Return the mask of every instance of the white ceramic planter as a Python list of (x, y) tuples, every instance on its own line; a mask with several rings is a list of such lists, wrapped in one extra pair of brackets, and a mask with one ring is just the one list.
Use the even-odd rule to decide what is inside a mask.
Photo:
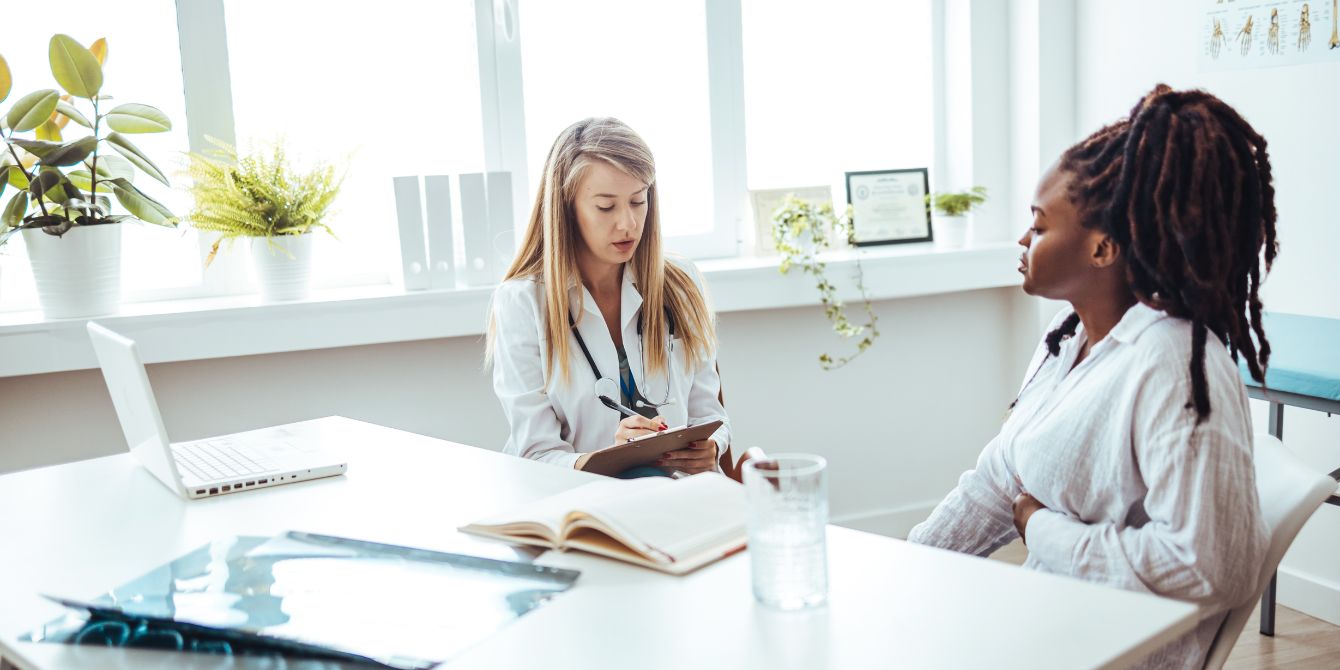
[(312, 234), (308, 233), (301, 235), (287, 235), (268, 238), (251, 238), (251, 253), (262, 297), (265, 302), (277, 302), (301, 300), (308, 296), (310, 288)]
[(952, 216), (936, 215), (933, 219), (933, 238), (935, 246), (952, 249), (964, 248), (970, 243), (971, 233), (971, 217), (968, 215)]
[(73, 227), (60, 237), (49, 235), (36, 228), (22, 231), (44, 317), (52, 319), (101, 316), (115, 313), (119, 308), (121, 293), (121, 249), (122, 223)]

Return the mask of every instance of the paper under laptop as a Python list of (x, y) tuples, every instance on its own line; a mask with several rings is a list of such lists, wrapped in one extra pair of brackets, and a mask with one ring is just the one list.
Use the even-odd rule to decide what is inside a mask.
[(132, 340), (90, 321), (87, 328), (123, 432), (131, 452), (162, 483), (185, 498), (201, 498), (342, 474), (348, 469), (345, 460), (324, 444), (320, 432), (304, 422), (174, 444), (169, 441), (144, 365)]

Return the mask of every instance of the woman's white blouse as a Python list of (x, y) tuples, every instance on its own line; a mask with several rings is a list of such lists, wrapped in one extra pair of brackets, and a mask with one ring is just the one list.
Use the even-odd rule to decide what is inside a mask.
[[(565, 384), (556, 364), (553, 381), (546, 390), (546, 371), (544, 295), (541, 284), (535, 279), (512, 279), (501, 284), (495, 292), (492, 305), (496, 339), (493, 357), (493, 383), (511, 430), (504, 452), (572, 468), (580, 454), (612, 446), (621, 414), (599, 403), (595, 390), (596, 377), (575, 339), (570, 341), (569, 378)], [(729, 420), (719, 399), (720, 381), (716, 366), (714, 345), (710, 356), (685, 364), (686, 351), (675, 338), (668, 373), (648, 379), (643, 368), (642, 341), (637, 331), (642, 302), (631, 267), (624, 267), (620, 314), (624, 345), (630, 369), (642, 395), (654, 405), (669, 400), (659, 411), (669, 426), (695, 425), (719, 419), (724, 423), (713, 435), (720, 455), (730, 444)], [(569, 297), (577, 327), (603, 377), (618, 381), (619, 365), (616, 349), (600, 311), (589, 292), (580, 285), (570, 288)]]
[(1062, 344), (1059, 356), (1045, 358), (1045, 343), (1038, 348), (1017, 406), (979, 457), (976, 468), (963, 474), (954, 490), (909, 537), (911, 541), (984, 556), (1017, 537), (1013, 524), (1012, 499), (1025, 490), (1048, 508), (1032, 515), (1025, 530), (1028, 552), (1026, 567), (1198, 603), (1204, 616), (1196, 629), (1144, 660), (1142, 667), (1200, 667), (1226, 610), (1252, 596), (1268, 542), (1255, 488), (1251, 424), (1246, 393), (1235, 362), (1213, 334), (1206, 339), (1205, 364), (1211, 412), (1200, 426), (1188, 404), (1190, 393), (1191, 323), (1137, 303), (1079, 365), (1073, 365), (1086, 338), (1082, 327)]

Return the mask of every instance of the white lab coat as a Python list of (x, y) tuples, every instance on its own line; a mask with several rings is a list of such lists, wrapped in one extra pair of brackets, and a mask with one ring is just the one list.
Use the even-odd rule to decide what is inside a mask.
[[(596, 379), (589, 364), (569, 330), (569, 377), (566, 384), (555, 364), (554, 379), (546, 391), (545, 315), (543, 289), (538, 279), (512, 279), (501, 284), (495, 292), (492, 306), (496, 337), (493, 358), (493, 384), (511, 429), (503, 452), (571, 468), (582, 454), (612, 446), (621, 414), (603, 405), (595, 396)], [(659, 410), (669, 426), (695, 425), (719, 419), (724, 423), (713, 435), (720, 455), (730, 444), (729, 422), (719, 398), (720, 380), (716, 367), (715, 350), (685, 368), (686, 351), (676, 337), (667, 374), (648, 379), (643, 368), (642, 341), (637, 331), (643, 301), (630, 266), (624, 266), (620, 313), (623, 341), (631, 371), (643, 397), (658, 405), (668, 395), (671, 402)], [(618, 381), (619, 369), (617, 352), (602, 315), (590, 293), (580, 284), (569, 289), (572, 316), (603, 377)]]

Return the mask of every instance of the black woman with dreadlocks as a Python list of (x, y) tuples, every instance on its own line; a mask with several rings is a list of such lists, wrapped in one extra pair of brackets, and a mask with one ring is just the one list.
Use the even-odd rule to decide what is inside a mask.
[(1069, 302), (1041, 343), (1004, 425), (952, 492), (910, 536), (911, 541), (983, 556), (1020, 537), (1030, 550), (1025, 567), (1198, 603), (1204, 616), (1196, 629), (1145, 659), (1142, 667), (1200, 668), (1226, 611), (1253, 596), (1268, 540), (1256, 493), (1248, 400), (1235, 360), (1242, 357), (1254, 379), (1262, 380), (1270, 351), (1262, 329), (1258, 285), (1276, 255), (1274, 192), (1266, 142), (1233, 108), (1204, 91), (1174, 91), (1160, 84), (1125, 117), (1068, 149), (1040, 181), (1032, 208), (1033, 224), (1020, 240), (1023, 287), (1028, 294)]

